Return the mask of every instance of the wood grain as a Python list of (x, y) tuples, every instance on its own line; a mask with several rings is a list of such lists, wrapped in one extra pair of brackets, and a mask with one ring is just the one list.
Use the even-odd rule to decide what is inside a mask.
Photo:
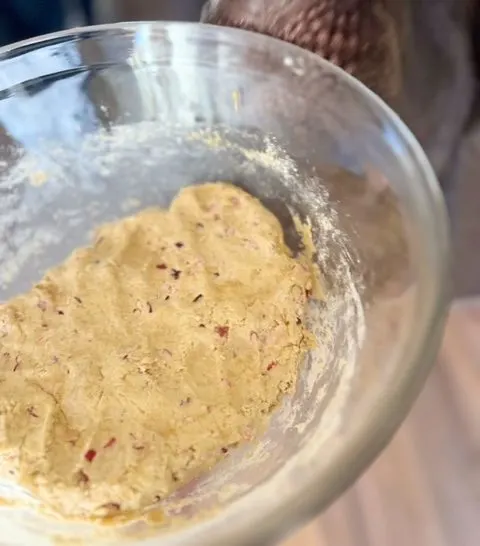
[(319, 518), (280, 546), (406, 546), (478, 546), (480, 540), (480, 397), (480, 300), (468, 300), (454, 305), (450, 314), (438, 363), (412, 412), (388, 448), (353, 488)]

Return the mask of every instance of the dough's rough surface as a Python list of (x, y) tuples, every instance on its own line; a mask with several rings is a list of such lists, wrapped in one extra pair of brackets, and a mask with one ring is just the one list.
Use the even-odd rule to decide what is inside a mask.
[(267, 417), (296, 382), (298, 366), (313, 340), (303, 325), (307, 302), (313, 281), (309, 260), (294, 257), (284, 243), (280, 222), (254, 198), (230, 184), (208, 183), (183, 189), (168, 210), (152, 209), (101, 227), (92, 247), (77, 250), (61, 265), (51, 270), (30, 292), (0, 306), (0, 476), (21, 486), (46, 506), (65, 517), (91, 519), (145, 510), (203, 473), (228, 454), (229, 449), (253, 437), (263, 428)]

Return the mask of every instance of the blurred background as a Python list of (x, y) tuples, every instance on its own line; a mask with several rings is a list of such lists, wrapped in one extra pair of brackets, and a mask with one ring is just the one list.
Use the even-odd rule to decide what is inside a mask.
[[(286, 542), (284, 546), (467, 546), (477, 546), (480, 542), (480, 372), (480, 301), (476, 296), (480, 288), (480, 183), (477, 166), (480, 156), (480, 123), (477, 119), (478, 107), (474, 109), (461, 141), (457, 158), (451, 169), (448, 198), (453, 224), (454, 262), (454, 291), (456, 299), (451, 311), (438, 363), (413, 411), (392, 443), (360, 481), (341, 499), (324, 514)], [(51, 0), (0, 0), (0, 42), (4, 44), (36, 34), (91, 23), (153, 19), (198, 21), (203, 0), (94, 0), (90, 3), (83, 0), (53, 0), (58, 3), (58, 18), (52, 17)], [(15, 1), (30, 16), (20, 21), (13, 16), (8, 6)]]

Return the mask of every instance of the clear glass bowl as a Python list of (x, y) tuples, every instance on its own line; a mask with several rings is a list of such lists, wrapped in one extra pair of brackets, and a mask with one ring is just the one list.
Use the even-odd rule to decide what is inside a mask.
[[(328, 505), (354, 481), (391, 438), (423, 384), (437, 351), (445, 316), (448, 251), (447, 222), (440, 191), (426, 157), (408, 130), (390, 109), (358, 82), (318, 57), (286, 43), (243, 31), (196, 24), (137, 23), (85, 28), (25, 42), (0, 51), (0, 301), (27, 289), (46, 269), (66, 257), (74, 247), (87, 242), (91, 230), (100, 223), (151, 205), (167, 206), (180, 187), (203, 180), (230, 180), (256, 195), (282, 219), (289, 244), (299, 246), (291, 215), (311, 223), (327, 295), (325, 302), (311, 306), (311, 323), (320, 344), (307, 358), (295, 393), (284, 405), (259, 443), (239, 450), (206, 477), (186, 487), (161, 507), (181, 522), (169, 532), (142, 524), (128, 525), (102, 537), (88, 525), (57, 522), (20, 508), (0, 510), (2, 544), (48, 544), (51, 536), (84, 538), (89, 545), (104, 539), (116, 544), (119, 533), (131, 543), (228, 546), (272, 543)], [(2, 481), (4, 497), (18, 493)]]

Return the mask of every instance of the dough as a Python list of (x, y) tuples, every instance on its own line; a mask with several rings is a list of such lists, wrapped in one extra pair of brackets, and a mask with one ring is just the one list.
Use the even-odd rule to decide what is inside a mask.
[(26, 489), (46, 507), (67, 518), (99, 518), (147, 509), (213, 466), (240, 443), (251, 439), (265, 426), (265, 420), (295, 384), (299, 363), (313, 341), (302, 322), (314, 278), (307, 258), (294, 258), (284, 243), (280, 222), (254, 198), (230, 184), (210, 183), (183, 189), (168, 210), (152, 209), (101, 227), (92, 248), (77, 249), (65, 263), (51, 270), (30, 292), (0, 306), (0, 474)]

